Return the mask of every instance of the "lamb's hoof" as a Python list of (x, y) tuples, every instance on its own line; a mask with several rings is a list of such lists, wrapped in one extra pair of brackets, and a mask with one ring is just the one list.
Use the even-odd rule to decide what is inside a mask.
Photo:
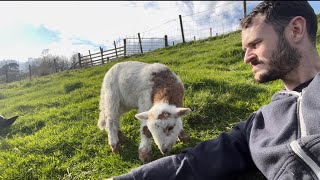
[(118, 133), (119, 143), (122, 144), (126, 142), (126, 138), (121, 131), (118, 131)]
[(112, 151), (113, 153), (118, 154), (120, 153), (121, 149), (119, 142), (114, 145), (111, 145)]
[(139, 159), (143, 162), (150, 162), (152, 158), (152, 155), (151, 150), (148, 151), (144, 149), (139, 149), (138, 153), (139, 151)]
[(190, 138), (187, 133), (186, 133), (183, 131), (181, 131), (178, 137), (181, 142), (185, 143), (189, 141), (190, 139)]

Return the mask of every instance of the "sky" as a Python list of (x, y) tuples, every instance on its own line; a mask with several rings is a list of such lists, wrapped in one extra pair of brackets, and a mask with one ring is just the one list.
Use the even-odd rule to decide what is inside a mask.
[[(31, 58), (36, 58), (40, 57), (44, 49), (49, 49), (49, 53), (70, 58), (72, 54), (78, 52), (86, 54), (90, 50), (95, 50), (102, 46), (105, 49), (113, 48), (113, 40), (118, 42), (123, 38), (135, 36), (139, 32), (144, 32), (143, 36), (160, 36), (161, 32), (169, 29), (165, 26), (174, 23), (177, 25), (179, 15), (186, 19), (186, 24), (192, 24), (190, 27), (198, 30), (211, 20), (203, 18), (216, 14), (215, 22), (221, 22), (238, 23), (230, 20), (234, 16), (241, 16), (242, 10), (242, 2), (220, 1), (0, 1), (0, 60), (6, 60), (11, 59), (24, 62)], [(309, 2), (317, 14), (320, 13), (320, 2), (314, 1)], [(260, 1), (247, 1), (248, 12)], [(228, 14), (221, 16), (222, 11)]]

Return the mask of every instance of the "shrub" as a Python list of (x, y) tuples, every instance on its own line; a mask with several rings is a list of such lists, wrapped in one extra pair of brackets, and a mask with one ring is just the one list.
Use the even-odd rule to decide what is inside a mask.
[(26, 87), (31, 87), (32, 85), (32, 83), (30, 82), (28, 82), (24, 84), (23, 87), (28, 88)]
[(5, 99), (5, 95), (1, 93), (0, 94), (0, 99)]
[(79, 81), (75, 82), (67, 83), (64, 85), (64, 90), (67, 94), (68, 93), (76, 89), (78, 89), (82, 87), (83, 87), (83, 83)]

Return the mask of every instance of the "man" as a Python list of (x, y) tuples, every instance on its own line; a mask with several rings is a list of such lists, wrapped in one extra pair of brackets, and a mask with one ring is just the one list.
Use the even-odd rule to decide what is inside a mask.
[(244, 173), (257, 168), (267, 179), (320, 179), (320, 73), (320, 61), (316, 47), (317, 18), (312, 8), (307, 1), (294, 1), (290, 2), (280, 1), (264, 1), (257, 6), (248, 16), (241, 21), (242, 31), (242, 45), (245, 52), (244, 62), (251, 65), (255, 80), (261, 83), (280, 79), (286, 88), (273, 96), (270, 103), (252, 114), (247, 120), (237, 124), (230, 133), (222, 133), (218, 138), (202, 142), (192, 148), (188, 148), (180, 154), (164, 157), (133, 170), (127, 174), (112, 178), (116, 180), (133, 179), (150, 179), (154, 180), (171, 179), (187, 180), (218, 179), (234, 179)]

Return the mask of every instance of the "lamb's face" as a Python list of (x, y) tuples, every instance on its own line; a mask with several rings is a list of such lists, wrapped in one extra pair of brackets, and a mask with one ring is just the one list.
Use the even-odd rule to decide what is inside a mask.
[(147, 121), (147, 125), (154, 139), (156, 144), (163, 154), (167, 154), (171, 151), (172, 147), (176, 142), (176, 140), (179, 134), (182, 129), (182, 123), (181, 118), (176, 118), (172, 116), (174, 115), (168, 112), (163, 112), (167, 117), (168, 115), (167, 119), (162, 119), (164, 120), (158, 119), (151, 119)]
[(169, 105), (165, 103), (161, 103), (153, 106), (148, 112), (141, 113), (136, 115), (137, 119), (141, 119), (142, 115), (147, 116), (147, 121), (146, 119), (147, 126), (151, 133), (154, 139), (156, 144), (163, 154), (167, 154), (171, 151), (172, 147), (176, 142), (177, 137), (183, 128), (181, 117), (192, 111), (188, 108), (177, 108), (173, 105)]

